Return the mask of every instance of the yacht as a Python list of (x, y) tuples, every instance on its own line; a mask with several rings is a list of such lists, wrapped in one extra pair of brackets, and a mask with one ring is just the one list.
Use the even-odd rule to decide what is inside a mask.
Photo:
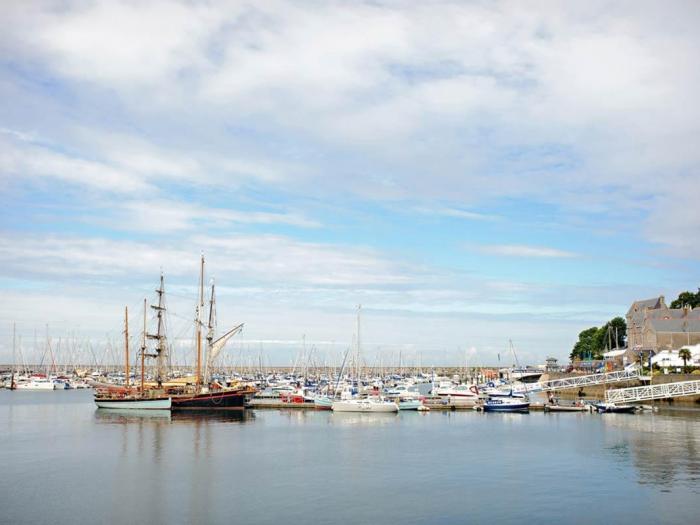
[(507, 395), (489, 395), (483, 406), (483, 412), (514, 412), (525, 413), (529, 412), (530, 403), (528, 397), (511, 393)]
[(444, 386), (434, 389), (433, 394), (437, 395), (443, 398), (447, 398), (448, 397), (460, 404), (468, 404), (470, 403), (475, 404), (480, 400), (478, 387), (474, 385), (459, 384), (461, 385), (456, 385)]
[(399, 411), (399, 406), (396, 402), (380, 399), (362, 398), (360, 399), (349, 399), (332, 401), (331, 409), (335, 412), (350, 412), (395, 413)]
[(18, 390), (38, 390), (42, 391), (55, 390), (57, 385), (51, 380), (45, 377), (30, 377), (28, 381), (24, 382), (18, 382), (15, 388)]

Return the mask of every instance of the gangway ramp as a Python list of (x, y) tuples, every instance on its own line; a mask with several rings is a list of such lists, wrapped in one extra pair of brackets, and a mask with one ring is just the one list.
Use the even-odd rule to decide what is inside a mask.
[(526, 392), (530, 393), (578, 388), (582, 388), (588, 386), (641, 379), (640, 372), (638, 367), (634, 367), (626, 370), (563, 378), (529, 384), (514, 385), (513, 391), (520, 393)]
[(608, 390), (605, 395), (606, 402), (617, 403), (629, 403), (659, 399), (663, 399), (693, 395), (700, 395), (700, 380), (685, 381), (670, 383)]

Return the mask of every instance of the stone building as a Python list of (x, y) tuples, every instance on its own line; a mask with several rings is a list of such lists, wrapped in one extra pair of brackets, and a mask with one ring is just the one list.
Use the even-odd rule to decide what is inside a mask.
[(631, 306), (626, 315), (627, 325), (628, 347), (633, 350), (657, 352), (663, 350), (675, 350), (687, 345), (700, 344), (700, 308), (693, 309), (689, 307), (676, 309), (668, 308), (662, 295), (657, 298), (635, 301)]

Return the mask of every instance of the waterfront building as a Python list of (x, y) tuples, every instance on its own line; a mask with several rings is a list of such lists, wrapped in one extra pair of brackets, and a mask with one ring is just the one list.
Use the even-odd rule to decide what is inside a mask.
[(558, 372), (562, 369), (560, 365), (558, 365), (558, 359), (553, 357), (547, 357), (546, 361), (545, 370), (547, 372)]
[(700, 344), (696, 345), (684, 346), (690, 353), (690, 359), (684, 362), (680, 355), (680, 350), (662, 350), (651, 358), (652, 365), (658, 365), (665, 373), (672, 372), (678, 373), (682, 372), (686, 365), (692, 368), (700, 367)]
[(666, 305), (664, 295), (656, 298), (636, 301), (632, 304), (626, 315), (627, 325), (628, 348), (635, 351), (649, 351), (655, 353), (664, 350), (677, 350), (683, 346), (700, 344), (700, 309), (687, 306), (680, 308), (670, 308)]

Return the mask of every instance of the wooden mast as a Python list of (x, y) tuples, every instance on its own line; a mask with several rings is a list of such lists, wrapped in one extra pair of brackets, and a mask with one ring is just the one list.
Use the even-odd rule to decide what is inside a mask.
[(204, 303), (203, 291), (204, 269), (204, 255), (201, 256), (200, 273), (200, 288), (199, 301), (197, 309), (196, 331), (197, 347), (196, 379), (196, 384), (198, 388), (201, 387), (202, 378), (201, 373), (202, 348), (201, 339), (202, 311)]
[(144, 309), (143, 330), (143, 334), (141, 350), (141, 392), (143, 395), (144, 389), (145, 373), (144, 369), (145, 363), (146, 341), (146, 328), (147, 306), (147, 300), (145, 297), (144, 302)]
[(124, 330), (125, 338), (125, 386), (128, 388), (130, 385), (130, 379), (129, 356), (129, 344), (128, 321), (128, 307), (125, 307), (125, 332)]

